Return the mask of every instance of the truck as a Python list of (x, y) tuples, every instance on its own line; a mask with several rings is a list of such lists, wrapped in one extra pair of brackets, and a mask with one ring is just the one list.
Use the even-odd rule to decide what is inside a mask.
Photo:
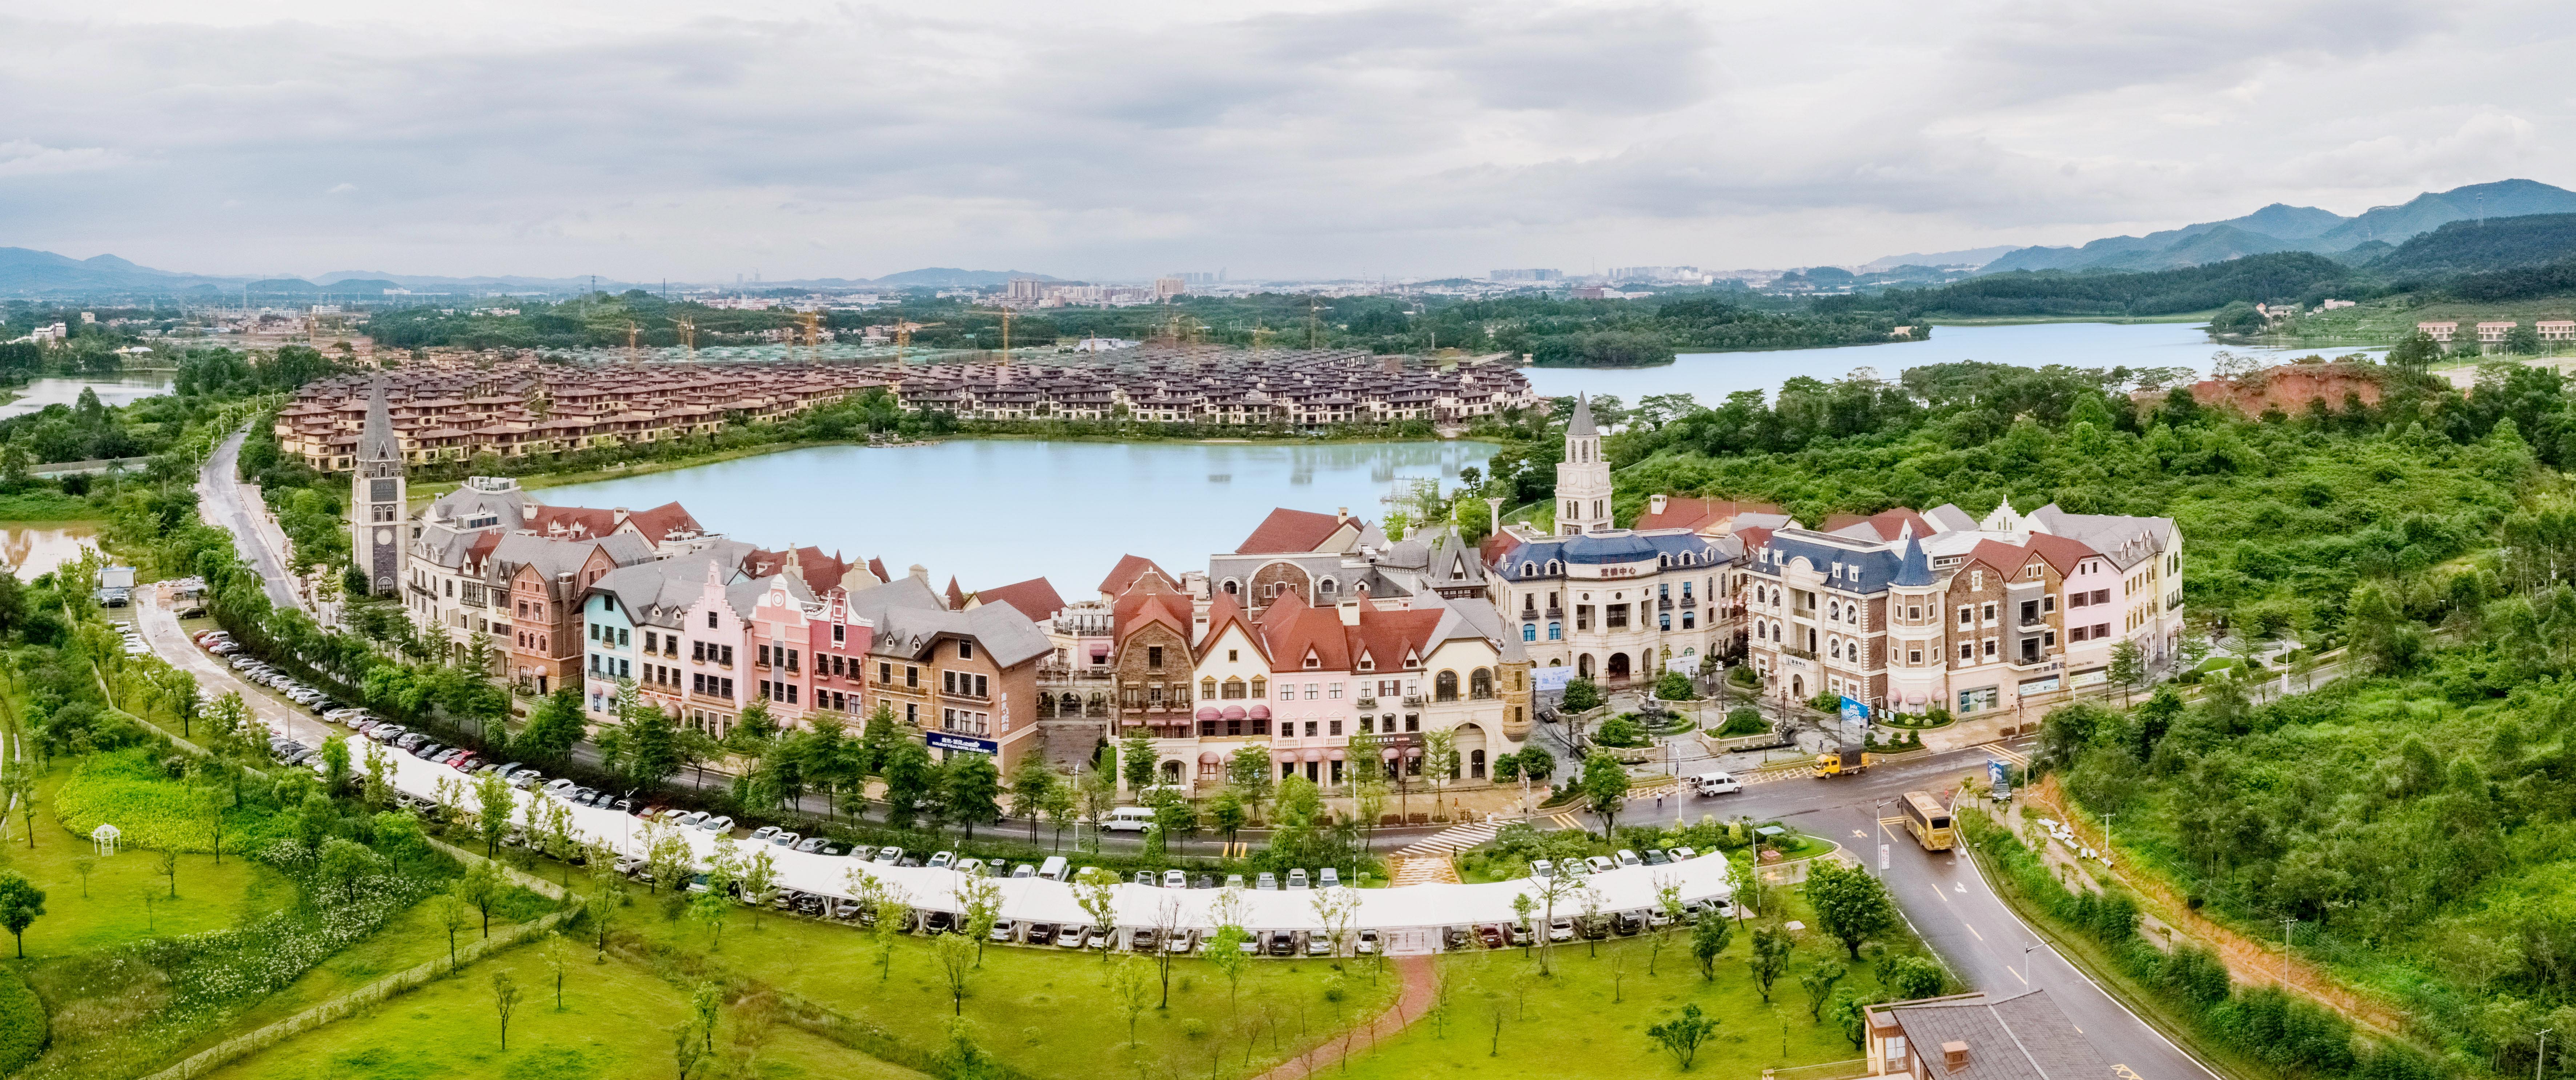
[(1862, 773), (1871, 763), (1875, 756), (1856, 749), (1843, 747), (1836, 750), (1818, 754), (1812, 773), (1813, 777), (1822, 778)]

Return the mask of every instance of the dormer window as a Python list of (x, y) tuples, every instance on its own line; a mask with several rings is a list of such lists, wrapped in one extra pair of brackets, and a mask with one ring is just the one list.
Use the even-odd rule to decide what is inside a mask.
[(1361, 671), (1374, 671), (1374, 663), (1373, 658), (1364, 653), (1358, 662), (1357, 669)]

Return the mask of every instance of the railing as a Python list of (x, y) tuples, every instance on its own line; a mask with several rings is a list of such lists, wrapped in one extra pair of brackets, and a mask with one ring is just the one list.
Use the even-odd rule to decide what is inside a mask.
[(1377, 708), (1377, 699), (1373, 697), (1361, 697), (1356, 700), (1355, 707), (1360, 710), (1372, 710)]
[(1417, 707), (1425, 704), (1425, 698), (1421, 695), (1416, 694), (1404, 696), (1402, 700), (1404, 705), (1408, 707)]

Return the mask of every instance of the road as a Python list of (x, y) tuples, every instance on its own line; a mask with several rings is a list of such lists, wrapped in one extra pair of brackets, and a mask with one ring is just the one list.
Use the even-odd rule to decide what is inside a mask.
[(1983, 774), (1990, 755), (1983, 749), (1969, 749), (1896, 764), (1880, 764), (1857, 776), (1818, 780), (1800, 773), (1748, 786), (1740, 794), (1710, 798), (1679, 796), (1634, 805), (1621, 824), (1694, 819), (1704, 814), (1780, 821), (1800, 831), (1836, 840), (1872, 868), (1882, 836), (1890, 851), (1884, 879), (1911, 924), (1968, 985), (2004, 997), (2031, 987), (2044, 988), (2109, 1061), (2144, 1080), (2211, 1080), (2215, 1075), (2093, 983), (2048, 946), (1996, 896), (1965, 853), (1927, 853), (1895, 822), (1895, 801), (1908, 791), (1953, 789), (1962, 777)]
[(270, 541), (268, 531), (257, 527), (264, 508), (251, 506), (252, 494), (236, 480), (238, 456), (247, 431), (237, 432), (221, 441), (202, 465), (197, 488), (200, 516), (209, 523), (233, 533), (238, 554), (260, 574), (272, 604), (281, 608), (304, 607), (291, 584), (283, 553)]

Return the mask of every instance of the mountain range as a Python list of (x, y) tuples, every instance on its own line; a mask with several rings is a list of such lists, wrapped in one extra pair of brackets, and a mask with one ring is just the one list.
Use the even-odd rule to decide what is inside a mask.
[(2019, 270), (2092, 270), (2151, 271), (2201, 265), (2256, 254), (2301, 250), (2329, 255), (2351, 264), (2370, 260), (2413, 237), (2454, 221), (2576, 212), (2576, 192), (2525, 179), (2513, 179), (2421, 194), (2403, 204), (2373, 208), (2350, 218), (2323, 209), (2275, 203), (2241, 217), (2134, 236), (2109, 237), (2072, 247), (2025, 247), (2005, 253), (1980, 267), (1980, 274)]
[[(585, 291), (593, 286), (613, 292), (629, 289), (659, 290), (669, 283), (616, 281), (610, 278), (406, 275), (379, 271), (332, 271), (310, 279), (193, 274), (145, 267), (112, 254), (78, 260), (51, 252), (15, 247), (0, 247), (0, 295), (119, 293), (209, 298), (226, 294), (321, 299), (331, 297), (381, 297), (385, 289), (409, 289), (421, 292)], [(942, 288), (998, 285), (1019, 277), (1059, 283), (1066, 279), (1028, 272), (926, 267), (873, 278), (818, 278), (753, 283), (749, 288)]]

